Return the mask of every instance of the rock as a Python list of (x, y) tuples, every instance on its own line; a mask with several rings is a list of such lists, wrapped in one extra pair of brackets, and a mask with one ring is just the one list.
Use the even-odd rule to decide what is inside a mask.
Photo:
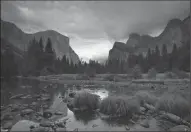
[(31, 129), (31, 132), (50, 132), (51, 130), (51, 128), (46, 127), (42, 127), (41, 126), (37, 127), (33, 129)]
[(49, 118), (53, 115), (51, 110), (45, 110), (43, 113), (43, 117), (45, 118)]
[(12, 120), (13, 118), (13, 116), (9, 113), (7, 113), (1, 116), (1, 120)]
[(125, 128), (126, 130), (130, 130), (130, 129), (126, 124)]
[(141, 112), (145, 112), (147, 110), (143, 107), (140, 107)]
[(182, 131), (189, 132), (190, 130), (190, 128), (184, 125), (180, 125), (176, 126), (172, 128), (169, 129), (169, 131), (173, 131), (184, 132)]
[(2, 129), (1, 127), (1, 132), (8, 132), (10, 130), (6, 129)]
[(11, 112), (15, 112), (19, 110), (21, 107), (19, 105), (15, 104), (16, 105), (12, 105), (11, 110)]
[(36, 114), (34, 115), (39, 116), (43, 116), (43, 113), (41, 112), (36, 112)]
[(44, 107), (42, 108), (48, 109), (50, 107), (46, 104), (42, 106)]
[(31, 95), (28, 95), (20, 97), (23, 99), (28, 99), (33, 97)]
[(14, 124), (10, 131), (11, 132), (17, 132), (26, 131), (24, 132), (30, 131), (30, 126), (32, 125), (36, 127), (40, 125), (39, 124), (35, 122), (27, 120), (20, 120), (22, 121), (18, 121), (15, 125)]
[(146, 128), (149, 128), (149, 124), (148, 119), (143, 120), (140, 124), (142, 126)]
[(25, 95), (22, 94), (18, 94), (13, 96), (9, 99), (19, 99), (23, 96)]
[(50, 99), (50, 97), (41, 97), (41, 99), (39, 100), (45, 101), (49, 101)]
[(58, 111), (53, 114), (57, 115), (63, 115), (63, 113)]
[(76, 128), (72, 131), (78, 131), (78, 128)]
[(35, 102), (31, 102), (33, 103), (30, 105), (35, 106), (39, 103)]
[(11, 129), (11, 128), (13, 125), (13, 123), (9, 121), (10, 122), (6, 122), (3, 126), (3, 129)]
[(29, 107), (29, 104), (23, 104), (24, 107)]
[(7, 108), (5, 106), (1, 106), (1, 111), (5, 110)]
[(32, 109), (26, 109), (22, 110), (20, 114), (22, 115), (20, 116), (28, 115), (34, 112)]
[(40, 98), (42, 96), (38, 94), (37, 94), (32, 97), (36, 98)]
[(39, 125), (43, 127), (50, 127), (54, 126), (54, 123), (50, 121), (46, 120), (48, 121), (41, 121), (41, 123)]
[(56, 125), (57, 126), (63, 128), (65, 128), (66, 122), (62, 121), (64, 122), (59, 122), (55, 123)]
[(56, 132), (65, 132), (66, 130), (66, 128), (56, 128)]
[(93, 128), (98, 126), (99, 125), (93, 124), (92, 126)]

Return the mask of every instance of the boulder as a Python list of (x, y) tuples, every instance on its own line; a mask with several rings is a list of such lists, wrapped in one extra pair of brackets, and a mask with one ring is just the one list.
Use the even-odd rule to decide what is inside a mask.
[(22, 115), (20, 116), (28, 115), (34, 112), (32, 109), (26, 109), (22, 110), (20, 114)]
[(53, 127), (54, 125), (54, 123), (50, 121), (46, 120), (45, 121), (41, 121), (40, 126), (45, 127)]
[(10, 113), (6, 113), (2, 115), (1, 116), (1, 120), (12, 120), (13, 118), (13, 117)]
[(53, 131), (51, 128), (39, 126), (40, 127), (38, 127), (31, 129), (31, 131), (29, 132), (52, 132), (50, 131), (54, 132)]
[(51, 110), (45, 110), (43, 113), (43, 117), (45, 118), (49, 118), (53, 115)]
[(149, 128), (149, 123), (148, 119), (143, 120), (140, 124), (142, 126), (146, 128)]
[(17, 132), (26, 131), (24, 132), (30, 131), (30, 127), (32, 126), (36, 126), (34, 127), (39, 126), (39, 124), (35, 122), (27, 120), (20, 120), (22, 121), (18, 121), (15, 125), (14, 124), (10, 131), (11, 132)]
[(19, 99), (23, 96), (25, 95), (22, 94), (18, 94), (13, 96), (9, 99)]
[(11, 128), (13, 125), (14, 124), (10, 121), (9, 121), (4, 124), (3, 125), (3, 129), (11, 129)]
[(176, 131), (181, 132), (185, 131), (186, 132), (190, 132), (190, 128), (184, 125), (180, 125), (176, 126), (172, 128), (169, 129), (169, 131)]

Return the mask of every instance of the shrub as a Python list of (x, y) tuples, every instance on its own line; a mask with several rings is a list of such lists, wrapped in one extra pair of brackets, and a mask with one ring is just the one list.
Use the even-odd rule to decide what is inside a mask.
[(120, 80), (124, 80), (122, 78), (116, 75), (111, 74), (113, 75), (108, 75), (103, 79), (106, 81), (112, 81), (119, 82)]
[(89, 76), (85, 74), (79, 74), (76, 76), (76, 80), (89, 80)]
[(132, 73), (131, 74), (134, 79), (138, 79), (142, 78), (142, 74), (141, 69), (139, 65), (137, 65), (132, 69)]
[(87, 76), (91, 77), (95, 77), (96, 76), (96, 72), (95, 68), (89, 67), (87, 67), (85, 73)]
[(152, 79), (150, 78), (156, 78), (157, 72), (155, 68), (151, 68), (150, 70), (149, 68), (148, 74), (148, 78)]
[(114, 81), (114, 79), (115, 75), (111, 74), (112, 75), (108, 75), (103, 79), (106, 81)]
[(158, 98), (150, 93), (146, 91), (139, 91), (135, 94), (135, 98), (136, 96), (142, 106), (144, 104), (142, 103), (147, 103), (151, 105), (155, 105), (156, 101), (157, 103)]
[(186, 72), (178, 70), (179, 69), (173, 69), (173, 73), (177, 75), (177, 77), (181, 79), (188, 78), (189, 78), (189, 76)]
[(176, 74), (172, 72), (166, 72), (165, 75), (166, 78), (174, 79), (178, 78)]
[(90, 110), (94, 110), (98, 108), (99, 106), (100, 99), (98, 95), (90, 93), (84, 90), (80, 90), (82, 91), (79, 91), (75, 94), (74, 99), (74, 108), (80, 108), (78, 109), (84, 108)]
[(177, 93), (166, 93), (162, 95), (156, 104), (156, 109), (159, 111), (164, 111), (174, 114), (183, 118), (184, 117), (186, 117), (190, 115), (190, 108), (189, 103), (184, 97)]
[(117, 116), (132, 116), (133, 113), (138, 113), (140, 111), (140, 107), (139, 102), (132, 98), (133, 99), (130, 99), (126, 97), (121, 97), (111, 96), (109, 97), (108, 97), (102, 100), (101, 104), (100, 105), (100, 112), (108, 115)]

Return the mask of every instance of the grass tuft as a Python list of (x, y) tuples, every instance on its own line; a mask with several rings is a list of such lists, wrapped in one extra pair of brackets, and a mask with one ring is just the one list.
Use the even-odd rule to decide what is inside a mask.
[(135, 95), (135, 97), (139, 100), (141, 105), (143, 105), (143, 103), (146, 103), (151, 105), (155, 105), (158, 99), (157, 97), (147, 91), (138, 91)]
[(101, 104), (100, 105), (100, 112), (104, 114), (115, 116), (130, 116), (134, 113), (138, 113), (140, 110), (140, 106), (138, 101), (135, 100), (137, 99), (132, 98), (130, 99), (126, 97), (118, 97), (114, 96), (110, 96), (102, 100)]
[(177, 93), (166, 93), (162, 95), (156, 104), (156, 110), (161, 111), (165, 111), (176, 115), (183, 118), (189, 116), (190, 114), (190, 108), (189, 103), (184, 97)]
[(90, 110), (94, 110), (98, 108), (99, 106), (100, 99), (98, 95), (90, 93), (89, 92), (85, 90), (80, 90), (82, 91), (78, 91), (76, 94), (74, 98), (74, 108), (80, 108), (78, 109), (82, 108)]

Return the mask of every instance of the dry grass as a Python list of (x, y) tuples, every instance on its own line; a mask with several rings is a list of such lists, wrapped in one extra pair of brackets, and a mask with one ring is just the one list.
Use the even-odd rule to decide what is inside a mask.
[(190, 108), (189, 103), (184, 97), (177, 93), (164, 93), (166, 94), (162, 95), (156, 104), (156, 109), (159, 111), (164, 111), (174, 114), (183, 118), (189, 116), (190, 114)]
[(112, 96), (108, 97), (102, 100), (101, 104), (100, 105), (100, 112), (108, 115), (119, 116), (132, 116), (133, 113), (138, 113), (140, 111), (140, 107), (139, 103), (136, 99), (132, 98), (130, 99), (126, 97), (119, 97), (115, 96)]
[(135, 95), (135, 97), (139, 100), (141, 105), (143, 105), (143, 103), (146, 103), (151, 105), (155, 105), (158, 99), (157, 97), (147, 91), (138, 91)]
[(99, 106), (100, 99), (99, 96), (88, 92), (86, 90), (82, 90), (78, 92), (77, 92), (74, 98), (74, 108), (85, 108), (90, 110), (94, 110), (98, 108)]

